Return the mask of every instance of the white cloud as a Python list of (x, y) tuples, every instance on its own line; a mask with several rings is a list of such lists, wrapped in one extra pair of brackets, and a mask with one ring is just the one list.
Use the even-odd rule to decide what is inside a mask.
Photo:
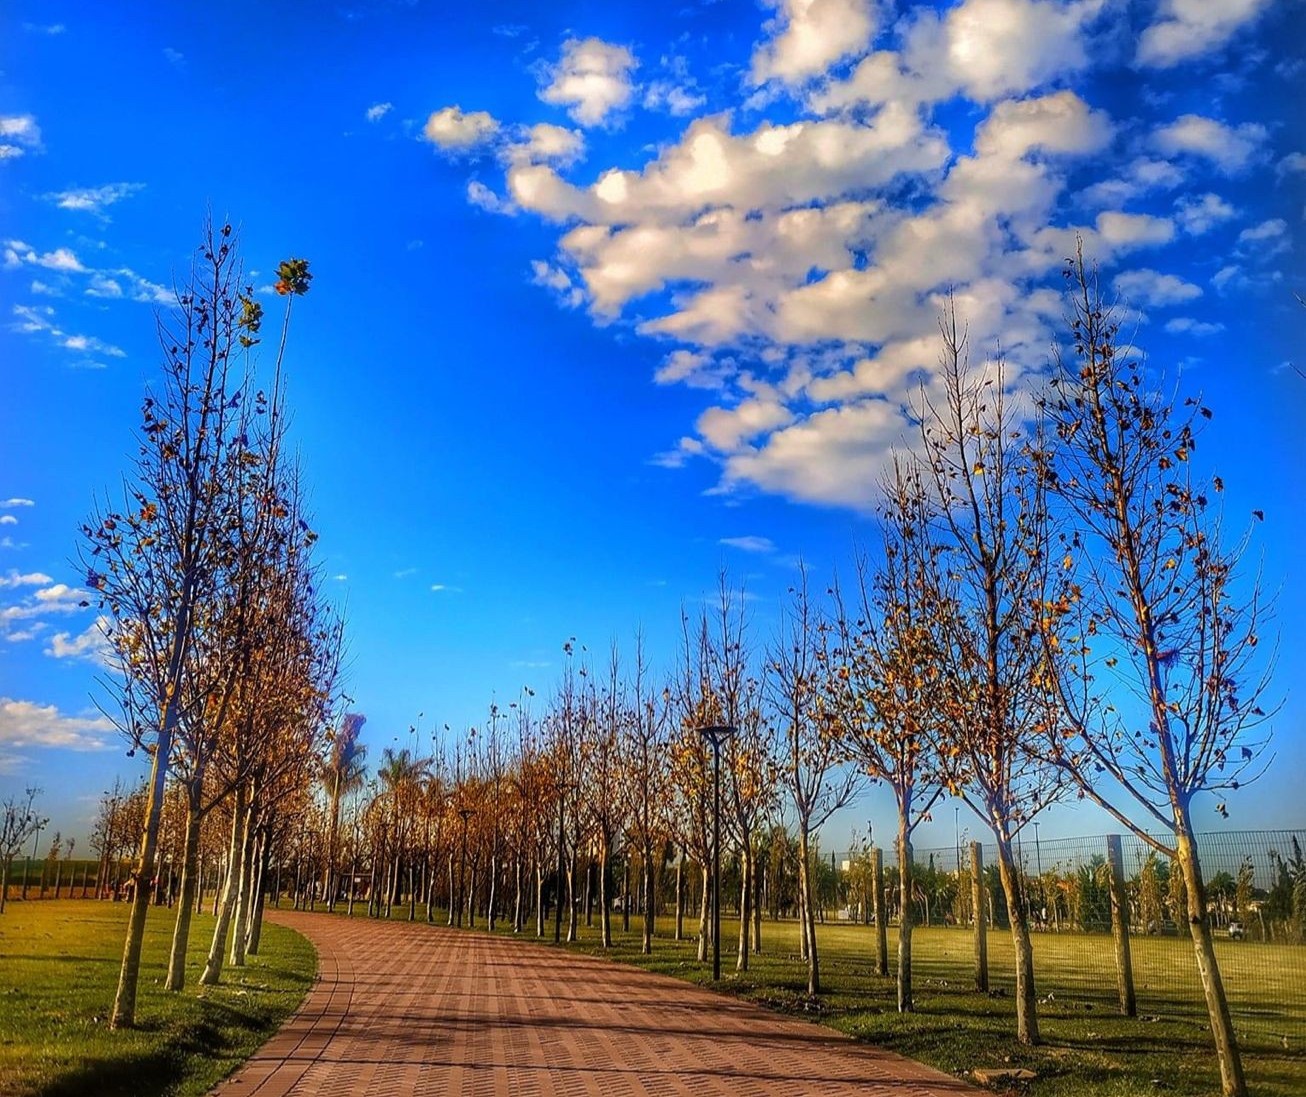
[(112, 745), (107, 737), (115, 730), (112, 722), (103, 715), (89, 715), (71, 716), (62, 714), (55, 705), (41, 705), (33, 702), (0, 697), (0, 743), (8, 747), (54, 747), (80, 751), (94, 751), (107, 749)]
[(48, 194), (44, 196), (48, 201), (53, 201), (59, 208), (88, 213), (104, 218), (106, 208), (144, 189), (145, 184), (122, 182), (87, 188), (77, 188)]
[(0, 115), (0, 160), (17, 158), (29, 151), (38, 151), (42, 148), (41, 132), (34, 116), (29, 114), (21, 115)]
[(1266, 128), (1259, 123), (1246, 123), (1236, 126), (1230, 126), (1210, 118), (1194, 114), (1186, 114), (1172, 123), (1157, 130), (1153, 136), (1153, 142), (1159, 150), (1170, 155), (1190, 154), (1209, 160), (1225, 174), (1237, 174), (1245, 170), (1259, 154), (1268, 136)]
[(55, 36), (63, 34), (67, 28), (63, 23), (43, 24), (37, 24), (26, 22), (23, 25), (24, 30), (30, 33), (39, 34), (49, 36)]
[(1288, 226), (1283, 219), (1271, 219), (1241, 231), (1238, 237), (1238, 244), (1251, 243), (1264, 243), (1270, 241), (1277, 241), (1286, 235)]
[(22, 241), (12, 239), (5, 241), (4, 265), (10, 269), (24, 264), (36, 266), (65, 273), (87, 273), (88, 270), (72, 250), (65, 247), (60, 247), (44, 253), (39, 253), (33, 248)]
[(477, 180), (470, 180), (467, 185), (467, 200), (471, 204), (492, 213), (507, 214), (514, 214), (518, 209), (510, 200), (504, 199), (484, 184)]
[(1006, 96), (1024, 94), (1078, 72), (1088, 64), (1090, 55), (1085, 43), (1085, 28), (1104, 7), (1104, 0), (965, 0), (942, 17), (924, 10), (908, 22), (901, 51), (878, 51), (861, 60), (847, 80), (834, 83), (812, 99), (818, 109), (831, 110), (863, 103), (873, 105), (896, 101), (905, 104), (928, 103), (944, 100), (958, 92), (977, 102), (990, 102)]
[(461, 592), (462, 588), (457, 586), (439, 583), (435, 583), (430, 586), (430, 591), (439, 593), (442, 592), (453, 593), (457, 593)]
[(1295, 152), (1287, 155), (1276, 165), (1276, 173), (1280, 178), (1292, 173), (1306, 173), (1306, 154)]
[(0, 502), (0, 509), (11, 509), (21, 507), (30, 507), (35, 506), (34, 500), (28, 498), (18, 497), (12, 497)]
[(393, 109), (393, 104), (389, 102), (380, 102), (373, 105), (366, 109), (365, 116), (366, 120), (370, 123), (374, 123), (378, 122), (388, 113)]
[(1163, 274), (1149, 268), (1142, 268), (1124, 272), (1116, 276), (1113, 283), (1115, 290), (1129, 305), (1142, 308), (1151, 307), (1164, 307), (1189, 302), (1202, 295), (1201, 288), (1171, 274)]
[[(18, 525), (18, 519), (12, 515), (6, 514), (0, 516), (0, 525)], [(0, 580), (0, 585), (2, 585), (2, 580)]]
[(104, 665), (109, 661), (112, 650), (108, 637), (109, 617), (99, 615), (86, 629), (74, 637), (68, 632), (59, 632), (54, 634), (48, 647), (44, 650), (44, 654), (57, 659), (80, 659)]
[(0, 589), (9, 588), (15, 588), (23, 586), (40, 586), (54, 582), (51, 577), (41, 572), (20, 573), (14, 569), (9, 569), (8, 574), (0, 577)]
[(1222, 45), (1239, 29), (1253, 20), (1269, 7), (1271, 0), (1162, 0), (1160, 18), (1144, 30), (1139, 40), (1138, 59), (1141, 64), (1161, 68), (1171, 67), (1184, 60), (1210, 51)]
[(630, 102), (633, 94), (632, 72), (639, 65), (629, 48), (592, 37), (585, 39), (569, 39), (564, 42), (560, 61), (543, 69), (545, 82), (538, 94), (542, 102), (565, 107), (575, 121), (584, 126), (597, 126)]
[(1179, 334), (1203, 337), (1219, 333), (1225, 329), (1222, 323), (1206, 322), (1187, 317), (1178, 317), (1167, 321), (1164, 327), (1165, 331), (1170, 334)]
[(771, 37), (756, 49), (752, 57), (751, 78), (756, 85), (774, 79), (793, 84), (821, 75), (835, 62), (864, 51), (869, 45), (875, 30), (874, 6), (871, 0), (770, 0), (781, 13), (764, 27)]
[(499, 123), (489, 113), (482, 111), (465, 112), (455, 105), (445, 107), (432, 113), (427, 120), (423, 131), (425, 139), (445, 150), (465, 151), (485, 142), (499, 130)]
[(505, 162), (513, 164), (551, 164), (558, 167), (568, 167), (582, 159), (585, 151), (585, 138), (581, 131), (546, 123), (540, 123), (524, 129), (520, 139), (506, 144), (501, 152)]
[(650, 83), (645, 89), (642, 102), (645, 109), (665, 112), (676, 117), (683, 117), (691, 114), (706, 102), (706, 96), (692, 87), (666, 80)]
[(769, 538), (753, 535), (746, 535), (736, 537), (722, 538), (717, 542), (721, 545), (737, 549), (746, 552), (758, 554), (770, 554), (776, 552), (776, 546)]
[(1183, 231), (1195, 235), (1201, 235), (1236, 216), (1237, 211), (1221, 197), (1213, 193), (1208, 193), (1198, 196), (1191, 195), (1180, 198), (1175, 207), (1175, 220)]

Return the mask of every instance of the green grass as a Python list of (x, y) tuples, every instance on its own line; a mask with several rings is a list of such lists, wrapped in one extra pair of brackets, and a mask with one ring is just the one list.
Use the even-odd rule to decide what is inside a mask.
[(196, 981), (212, 934), (213, 917), (201, 914), (193, 920), (188, 959), (188, 989), (177, 995), (162, 990), (173, 923), (173, 911), (151, 907), (146, 933), (137, 1004), (137, 1029), (111, 1032), (107, 1024), (115, 992), (129, 908), (126, 903), (66, 900), (11, 902), (0, 921), (0, 1094), (60, 1097), (88, 1094), (129, 1097), (203, 1094), (253, 1053), (297, 1006), (312, 984), (317, 960), (311, 945), (299, 934), (264, 922), (259, 956), (250, 958), (245, 969), (225, 968), (222, 985), (197, 993)]
[[(723, 920), (722, 990), (774, 1010), (818, 1022), (963, 1077), (978, 1067), (1028, 1067), (1039, 1077), (1018, 1090), (1029, 1097), (1206, 1097), (1219, 1091), (1218, 1073), (1190, 944), (1177, 938), (1132, 939), (1140, 1018), (1118, 1016), (1111, 940), (1104, 935), (1036, 934), (1035, 943), (1043, 1046), (1028, 1049), (1016, 1043), (1011, 942), (1006, 930), (989, 933), (991, 996), (972, 991), (972, 938), (968, 929), (918, 928), (914, 935), (915, 1013), (897, 1014), (895, 980), (870, 974), (874, 930), (845, 923), (818, 925), (824, 991), (816, 1000), (807, 997), (805, 966), (798, 956), (798, 927), (793, 921), (763, 922), (763, 954), (752, 957), (748, 973), (734, 973), (738, 922)], [(1306, 947), (1220, 941), (1219, 955), (1237, 1022), (1251, 1092), (1259, 1097), (1301, 1097), (1306, 1091)], [(710, 966), (697, 963), (694, 941), (673, 941), (671, 920), (659, 919), (652, 957), (640, 956), (638, 918), (626, 934), (619, 915), (613, 917), (614, 947), (606, 952), (598, 946), (598, 926), (580, 925), (580, 940), (568, 947), (710, 986)], [(897, 926), (888, 929), (892, 971)], [(407, 904), (393, 909), (394, 920), (407, 920)], [(534, 922), (529, 922), (523, 939), (534, 940)], [(365, 904), (358, 904), (354, 918), (365, 917)], [(545, 940), (552, 942), (553, 922), (548, 921)], [(686, 933), (697, 927), (687, 918)]]

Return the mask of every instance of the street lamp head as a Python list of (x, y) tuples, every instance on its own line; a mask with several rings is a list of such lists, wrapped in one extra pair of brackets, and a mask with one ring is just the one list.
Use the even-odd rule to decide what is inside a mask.
[(697, 731), (714, 746), (718, 746), (727, 739), (736, 734), (737, 730), (733, 725), (709, 725), (697, 727)]

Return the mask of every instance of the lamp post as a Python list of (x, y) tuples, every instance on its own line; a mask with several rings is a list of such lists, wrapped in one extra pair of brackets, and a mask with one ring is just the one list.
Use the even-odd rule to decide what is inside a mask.
[(462, 839), (461, 858), (459, 876), (459, 906), (456, 918), (457, 926), (461, 928), (463, 916), (463, 906), (466, 901), (465, 887), (466, 875), (466, 856), (468, 823), (471, 816), (475, 814), (475, 809), (468, 807), (461, 807), (457, 812), (462, 821)]
[(728, 725), (713, 725), (698, 728), (699, 733), (712, 745), (714, 764), (713, 777), (714, 795), (713, 818), (713, 891), (712, 903), (713, 919), (712, 925), (713, 941), (713, 979), (718, 982), (721, 978), (720, 947), (720, 756), (721, 745), (736, 732), (735, 727)]

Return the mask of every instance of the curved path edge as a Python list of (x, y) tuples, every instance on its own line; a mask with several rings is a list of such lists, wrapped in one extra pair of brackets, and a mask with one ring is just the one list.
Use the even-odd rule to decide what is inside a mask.
[(625, 1097), (629, 1095), (747, 1097), (960, 1097), (980, 1091), (937, 1070), (808, 1022), (784, 1018), (754, 1005), (642, 969), (535, 943), (414, 923), (380, 922), (301, 912), (268, 911), (270, 919), (304, 934), (318, 951), (318, 978), (298, 1010), (244, 1066), (212, 1092), (218, 1097), (283, 1097), (288, 1094), (393, 1097), (571, 1097)]

